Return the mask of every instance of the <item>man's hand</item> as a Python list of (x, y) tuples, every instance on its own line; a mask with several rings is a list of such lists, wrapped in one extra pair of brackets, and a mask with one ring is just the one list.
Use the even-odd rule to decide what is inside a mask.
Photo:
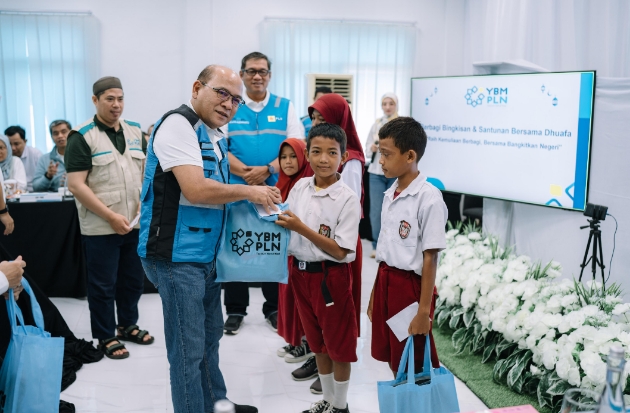
[(244, 173), (243, 178), (247, 183), (249, 185), (259, 185), (264, 183), (266, 179), (270, 176), (267, 166), (257, 166), (253, 167), (244, 167), (245, 175)]
[(299, 232), (298, 230), (304, 225), (300, 219), (295, 214), (290, 211), (287, 211), (282, 214), (278, 215), (278, 220), (274, 222), (280, 226), (284, 228), (288, 229), (292, 231)]
[[(17, 301), (19, 298), (20, 293), (23, 291), (23, 287), (21, 284), (13, 288), (13, 293), (15, 301)], [(5, 299), (5, 300), (9, 300), (9, 293), (8, 291), (1, 295), (3, 295)]]
[(273, 211), (277, 211), (277, 207), (274, 205), (282, 202), (281, 194), (279, 189), (275, 187), (265, 186), (253, 186), (249, 188), (250, 190), (249, 196), (246, 198), (250, 201), (257, 204), (262, 204), (264, 208), (267, 213), (271, 213)]
[(14, 229), (14, 221), (8, 212), (7, 212), (3, 214), (0, 214), (0, 221), (4, 226), (5, 227), (4, 232), (4, 236), (8, 235), (12, 233)]
[(109, 224), (116, 233), (120, 235), (124, 235), (128, 233), (133, 229), (130, 227), (130, 223), (125, 216), (119, 214), (113, 213), (108, 220)]
[(409, 335), (429, 335), (431, 328), (431, 318), (427, 315), (416, 314), (416, 315), (410, 324), (408, 331)]
[(27, 264), (22, 260), (22, 256), (18, 256), (14, 261), (4, 261), (0, 262), (0, 271), (5, 275), (7, 279), (9, 284), (9, 288), (14, 288), (21, 284), (22, 279), (23, 269)]
[(49, 165), (45, 174), (46, 178), (50, 180), (51, 179), (57, 174), (58, 168), (59, 163), (57, 162), (50, 161)]

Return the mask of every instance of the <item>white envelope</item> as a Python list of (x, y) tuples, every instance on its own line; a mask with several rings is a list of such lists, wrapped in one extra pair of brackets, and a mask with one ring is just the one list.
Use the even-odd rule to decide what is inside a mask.
[(401, 342), (405, 340), (409, 337), (408, 329), (411, 322), (417, 314), (419, 306), (418, 302), (415, 302), (410, 305), (386, 321), (392, 331), (396, 337)]

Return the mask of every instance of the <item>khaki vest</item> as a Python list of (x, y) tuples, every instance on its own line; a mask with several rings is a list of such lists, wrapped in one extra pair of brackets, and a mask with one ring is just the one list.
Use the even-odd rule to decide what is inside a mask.
[[(120, 119), (126, 143), (125, 153), (120, 154), (105, 132), (100, 130), (91, 119), (74, 129), (83, 135), (92, 152), (92, 168), (88, 174), (86, 183), (102, 203), (112, 211), (124, 216), (131, 222), (137, 214), (142, 184), (143, 163), (145, 159), (145, 155), (142, 150), (142, 133), (138, 123)], [(83, 206), (78, 199), (75, 199), (79, 215), (81, 234), (86, 235), (101, 235), (116, 234), (108, 222)], [(133, 228), (139, 229), (139, 224)]]

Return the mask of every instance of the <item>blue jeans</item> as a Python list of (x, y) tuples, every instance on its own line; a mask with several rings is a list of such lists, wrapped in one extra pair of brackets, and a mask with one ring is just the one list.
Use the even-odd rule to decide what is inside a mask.
[(212, 412), (216, 401), (226, 398), (226, 388), (222, 373), (219, 368), (219, 341), (223, 334), (223, 321), (220, 298), (221, 284), (215, 282), (216, 278), (215, 262), (209, 263), (181, 263), (141, 258), (147, 277), (157, 287), (162, 301), (168, 361), (170, 365), (170, 377), (173, 403), (175, 413), (189, 413)]
[(371, 224), (373, 241), (372, 242), (373, 249), (376, 250), (378, 238), (381, 226), (381, 213), (384, 196), (384, 192), (391, 187), (391, 185), (395, 182), (396, 178), (387, 178), (383, 175), (369, 173), (369, 188), (370, 210), (370, 222)]

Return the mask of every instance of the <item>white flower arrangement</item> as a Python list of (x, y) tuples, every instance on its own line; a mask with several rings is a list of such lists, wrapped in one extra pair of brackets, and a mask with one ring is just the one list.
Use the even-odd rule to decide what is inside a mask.
[[(561, 397), (568, 388), (579, 387), (601, 392), (606, 380), (606, 357), (612, 344), (624, 346), (628, 360), (630, 353), (630, 303), (622, 303), (620, 288), (615, 284), (603, 291), (601, 283), (591, 281), (583, 284), (565, 279), (557, 281), (562, 272), (561, 264), (553, 261), (544, 266), (523, 255), (518, 256), (510, 249), (502, 249), (495, 237), (482, 235), (477, 227), (462, 227), (447, 231), (447, 249), (442, 252), (436, 280), (439, 296), (435, 317), (438, 328), (447, 325), (454, 330), (452, 341), (458, 352), (482, 353), (482, 363), (495, 358), (494, 380), (505, 384), (518, 393), (536, 394), (540, 405), (556, 409), (561, 401)], [(630, 373), (630, 363), (626, 363), (626, 373)]]

